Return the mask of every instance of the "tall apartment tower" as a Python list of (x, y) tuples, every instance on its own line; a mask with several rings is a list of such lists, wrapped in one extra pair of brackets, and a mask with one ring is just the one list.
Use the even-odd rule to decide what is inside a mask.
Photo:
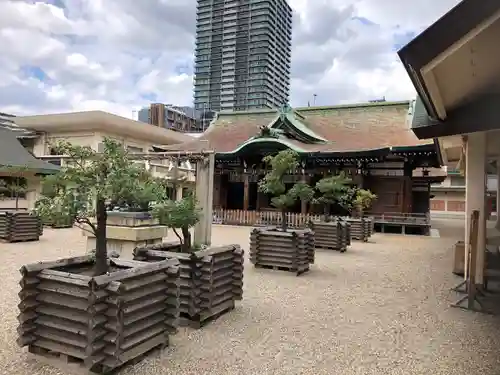
[(194, 101), (196, 110), (244, 110), (267, 107), (279, 107), (289, 101), (292, 30), (292, 10), (286, 0), (197, 0), (197, 14), (195, 68)]

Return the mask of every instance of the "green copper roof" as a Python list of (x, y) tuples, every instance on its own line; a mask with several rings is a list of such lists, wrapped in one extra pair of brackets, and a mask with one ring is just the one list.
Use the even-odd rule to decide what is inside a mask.
[(232, 151), (228, 152), (223, 152), (217, 153), (222, 155), (235, 154), (239, 152), (248, 146), (254, 144), (270, 142), (274, 142), (280, 144), (293, 150), (299, 153), (304, 153), (309, 151), (299, 147), (293, 143), (283, 136), (278, 136), (274, 137), (254, 137), (243, 143), (239, 147)]
[(260, 133), (250, 138), (235, 149), (231, 151), (224, 152), (221, 154), (230, 154), (237, 153), (249, 145), (252, 144), (267, 142), (276, 142), (300, 153), (309, 152), (295, 143), (312, 144), (324, 144), (330, 142), (316, 133), (303, 122), (304, 117), (297, 113), (289, 106), (285, 104), (279, 111), (275, 118), (270, 122), (260, 128)]
[(294, 112), (294, 110), (290, 106), (286, 105), (281, 108), (279, 113), (277, 117), (267, 126), (270, 128), (289, 130), (293, 134), (297, 136), (298, 140), (308, 143), (322, 143), (329, 141), (317, 134), (312, 130), (303, 122), (299, 118), (304, 119), (302, 116)]

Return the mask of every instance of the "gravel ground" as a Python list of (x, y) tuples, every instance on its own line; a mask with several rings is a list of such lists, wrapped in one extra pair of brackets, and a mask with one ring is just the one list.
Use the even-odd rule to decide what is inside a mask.
[[(246, 265), (244, 299), (234, 311), (198, 331), (183, 328), (172, 340), (172, 346), (159, 355), (154, 355), (135, 365), (124, 368), (120, 373), (124, 375), (189, 374), (237, 375), (294, 374), (334, 375), (405, 374), (437, 374), (500, 375), (500, 318), (450, 308), (448, 304), (457, 297), (448, 290), (460, 280), (451, 274), (451, 247), (455, 240), (452, 234), (459, 232), (448, 231), (442, 239), (395, 235), (374, 235), (370, 243), (355, 243), (345, 254), (318, 251), (311, 272), (299, 277), (284, 272), (258, 269)], [(17, 269), (24, 263), (80, 254), (85, 250), (84, 242), (78, 230), (64, 229), (55, 231), (47, 230), (39, 243), (0, 244), (0, 270), (3, 280), (0, 296), (1, 331), (0, 364), (1, 374), (24, 375), (63, 374), (57, 370), (37, 363), (16, 346), (17, 297), (19, 276)], [(247, 250), (249, 228), (215, 226), (213, 231), (215, 243), (240, 243)]]

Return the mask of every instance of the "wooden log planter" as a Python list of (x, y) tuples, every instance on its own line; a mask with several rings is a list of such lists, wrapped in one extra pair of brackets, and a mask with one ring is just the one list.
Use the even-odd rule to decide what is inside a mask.
[(374, 229), (375, 225), (373, 221), (373, 218), (369, 217), (365, 217), (364, 219), (363, 217), (363, 223), (365, 226), (365, 230), (367, 238), (369, 238), (372, 236)]
[(310, 264), (314, 263), (315, 253), (315, 239), (314, 232), (309, 229), (301, 230), (288, 230), (284, 232), (275, 227), (268, 227), (266, 228), (256, 228), (251, 232), (250, 239), (250, 260), (255, 267), (285, 270), (291, 272), (295, 272), (298, 276), (309, 270)]
[(21, 347), (28, 346), (29, 352), (44, 358), (49, 358), (65, 368), (64, 362), (76, 362), (78, 366), (99, 373), (106, 373), (140, 357), (154, 348), (168, 346), (170, 333), (174, 333), (178, 325), (179, 307), (179, 262), (175, 259), (154, 263), (149, 263), (116, 259), (110, 260), (110, 273), (95, 277), (89, 276), (95, 259), (90, 255), (49, 262), (42, 262), (23, 266), (20, 271), (22, 275), (19, 309), (18, 343)]
[(38, 241), (40, 236), (43, 234), (43, 226), (39, 217), (38, 216), (27, 211), (0, 211), (0, 240), (8, 242)]
[(350, 217), (345, 219), (351, 226), (350, 231), (351, 229), (351, 239), (366, 242), (368, 241), (368, 239), (373, 231), (372, 226), (372, 219), (366, 218), (354, 218)]
[(347, 246), (350, 245), (350, 224), (341, 220), (336, 220), (329, 222), (312, 222), (311, 220), (309, 227), (314, 233), (315, 248), (317, 249), (334, 250), (344, 252), (347, 250)]
[(62, 216), (50, 221), (46, 220), (43, 224), (43, 225), (52, 227), (54, 229), (70, 228), (73, 227), (73, 221), (72, 217), (68, 215), (69, 216)]
[(176, 243), (162, 243), (134, 249), (134, 260), (154, 262), (166, 259), (177, 259), (180, 263), (181, 274), (180, 307), (181, 325), (186, 325), (197, 329), (227, 312), (235, 309), (235, 301), (243, 299), (243, 281), (244, 251), (237, 245), (233, 245), (211, 248), (190, 253), (180, 253), (180, 245)]

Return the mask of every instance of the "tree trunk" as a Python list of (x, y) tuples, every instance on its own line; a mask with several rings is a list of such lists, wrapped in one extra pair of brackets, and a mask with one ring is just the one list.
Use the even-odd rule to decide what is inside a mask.
[(325, 222), (329, 222), (330, 220), (330, 204), (326, 204), (325, 202), (324, 207), (324, 220)]
[(106, 232), (107, 216), (105, 202), (103, 198), (98, 198), (96, 202), (96, 231), (95, 235), (96, 239), (95, 267), (94, 272), (96, 276), (103, 275), (108, 271), (107, 256), (107, 236)]
[(17, 177), (16, 180), (16, 185), (15, 190), (16, 188), (15, 195), (15, 207), (16, 211), (18, 210), (19, 206), (19, 181)]
[(191, 234), (188, 227), (182, 227), (181, 230), (182, 230), (182, 234), (184, 239), (183, 243), (183, 247), (182, 252), (190, 252), (191, 250)]
[(282, 231), (285, 232), (287, 231), (287, 222), (286, 211), (283, 207), (283, 209), (281, 209), (281, 214), (282, 224), (281, 222)]

